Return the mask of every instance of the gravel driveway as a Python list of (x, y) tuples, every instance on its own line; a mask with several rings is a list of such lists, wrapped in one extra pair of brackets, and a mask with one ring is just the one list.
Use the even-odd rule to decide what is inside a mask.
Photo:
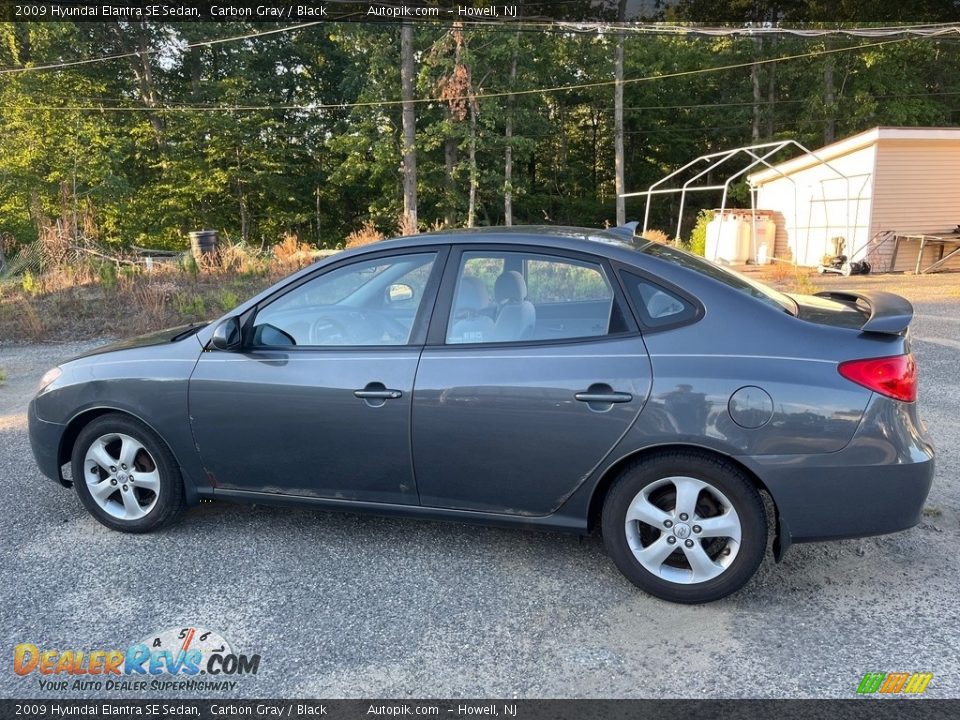
[[(958, 409), (960, 400), (960, 296), (950, 301), (919, 301), (912, 334), (921, 369), (921, 409), (938, 449), (937, 474), (922, 525), (895, 536), (793, 547), (779, 566), (768, 558), (757, 577), (737, 596), (699, 608), (671, 605), (641, 594), (620, 575), (594, 538), (303, 510), (211, 504), (192, 509), (179, 524), (155, 535), (135, 536), (110, 532), (88, 516), (73, 493), (40, 476), (29, 451), (24, 412), (38, 377), (49, 367), (92, 344), (0, 346), (0, 366), (8, 377), (0, 389), (0, 475), (5, 485), (0, 511), (0, 647), (7, 658), (0, 667), (0, 697), (89, 696), (136, 697), (147, 694), (42, 691), (35, 674), (17, 678), (9, 666), (15, 644), (27, 642), (58, 649), (122, 648), (164, 629), (192, 625), (217, 630), (238, 650), (262, 655), (259, 675), (241, 677), (220, 697), (783, 697), (851, 697), (864, 672), (933, 671), (927, 696), (960, 697), (960, 606), (957, 601), (960, 562)], [(212, 693), (181, 692), (182, 697), (201, 697)]]

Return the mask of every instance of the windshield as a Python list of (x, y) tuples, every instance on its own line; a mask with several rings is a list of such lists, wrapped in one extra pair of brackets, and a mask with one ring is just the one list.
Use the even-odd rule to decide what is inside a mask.
[(788, 296), (768, 286), (729, 269), (711, 262), (697, 255), (669, 246), (652, 242), (636, 247), (640, 252), (669, 261), (700, 273), (759, 300), (773, 307), (793, 315), (797, 314), (797, 304)]

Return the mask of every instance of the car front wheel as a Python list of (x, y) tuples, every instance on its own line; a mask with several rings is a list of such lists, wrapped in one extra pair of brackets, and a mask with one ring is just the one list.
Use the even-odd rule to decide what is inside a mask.
[(679, 603), (704, 603), (722, 598), (740, 589), (755, 573), (765, 553), (768, 533), (765, 509), (758, 491), (737, 466), (721, 459), (689, 452), (667, 452), (629, 466), (617, 480), (606, 497), (602, 517), (602, 532), (606, 548), (621, 572), (637, 586), (656, 597)]
[(169, 522), (177, 516), (184, 506), (183, 484), (177, 463), (169, 449), (160, 437), (146, 425), (126, 415), (110, 413), (95, 419), (81, 431), (73, 448), (72, 459), (73, 484), (83, 504), (96, 519), (111, 529), (135, 533), (149, 532)]

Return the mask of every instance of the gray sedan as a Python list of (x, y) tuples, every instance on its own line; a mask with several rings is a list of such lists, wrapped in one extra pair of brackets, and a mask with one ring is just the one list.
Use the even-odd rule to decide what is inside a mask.
[(48, 371), (29, 410), (30, 438), (40, 471), (75, 491), (94, 517), (110, 528), (133, 533), (155, 530), (201, 499), (287, 504), (602, 534), (609, 554), (627, 578), (654, 596), (690, 604), (722, 598), (744, 586), (761, 562), (771, 535), (777, 561), (792, 543), (894, 532), (917, 524), (933, 476), (933, 450), (916, 410), (916, 369), (907, 338), (913, 309), (904, 298), (882, 292), (786, 295), (681, 250), (635, 238), (631, 229), (523, 227), (437, 233), (387, 241), (336, 255), (288, 277), (210, 325), (170, 330), (101, 348)]

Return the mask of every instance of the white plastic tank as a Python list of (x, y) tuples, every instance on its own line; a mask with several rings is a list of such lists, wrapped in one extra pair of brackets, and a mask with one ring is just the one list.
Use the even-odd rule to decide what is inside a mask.
[(749, 216), (744, 214), (743, 210), (727, 210), (722, 213), (717, 212), (714, 218), (708, 223), (706, 231), (705, 258), (723, 264), (745, 264), (751, 255), (751, 237), (749, 231)]
[(743, 230), (746, 236), (748, 255), (752, 257), (753, 261), (758, 264), (768, 264), (772, 262), (775, 244), (776, 225), (772, 217), (772, 212), (759, 210), (752, 214), (746, 214), (743, 219)]

